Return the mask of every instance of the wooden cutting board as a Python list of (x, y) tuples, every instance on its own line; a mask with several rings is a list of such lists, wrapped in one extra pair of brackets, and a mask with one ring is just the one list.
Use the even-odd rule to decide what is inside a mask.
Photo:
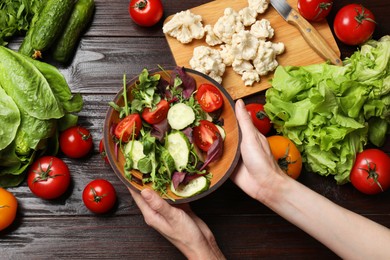
[[(307, 65), (325, 62), (306, 42), (296, 27), (287, 23), (276, 11), (270, 4), (269, 7), (264, 14), (259, 14), (257, 19), (268, 19), (275, 31), (275, 36), (270, 40), (273, 42), (284, 42), (286, 50), (282, 55), (276, 56), (280, 65), (293, 65), (298, 66)], [(222, 86), (229, 92), (233, 99), (241, 98), (261, 91), (271, 87), (269, 81), (272, 77), (273, 73), (261, 77), (261, 81), (250, 87), (246, 87), (241, 79), (241, 76), (235, 73), (231, 67), (227, 67), (223, 77)], [(217, 0), (191, 9), (190, 10), (195, 14), (201, 15), (203, 19), (203, 25), (209, 24), (214, 25), (218, 18), (222, 16), (225, 8), (230, 7), (237, 11), (249, 5), (246, 0)], [(191, 68), (188, 61), (192, 58), (194, 48), (201, 45), (207, 45), (203, 39), (199, 40), (195, 40), (188, 44), (182, 44), (174, 38), (165, 35), (177, 65)], [(327, 22), (326, 21), (312, 24), (329, 44), (336, 53), (340, 56), (340, 52)], [(295, 10), (297, 5), (297, 0), (287, 0)], [(166, 22), (171, 19), (173, 14), (164, 21)]]

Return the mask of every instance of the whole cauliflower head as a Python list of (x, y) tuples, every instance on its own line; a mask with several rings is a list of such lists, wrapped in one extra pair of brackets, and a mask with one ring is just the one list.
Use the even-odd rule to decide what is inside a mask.
[(234, 56), (238, 59), (251, 60), (255, 58), (256, 56), (259, 44), (259, 40), (248, 31), (246, 30), (242, 30), (232, 36), (232, 44), (233, 52)]
[(219, 51), (211, 48), (207, 46), (199, 46), (194, 49), (193, 56), (190, 60), (190, 65), (192, 69), (196, 70), (205, 74), (209, 76), (219, 83), (223, 82), (222, 81), (222, 77), (225, 71), (225, 66), (220, 55)]
[(217, 45), (222, 43), (222, 40), (217, 36), (215, 34), (211, 25), (206, 25), (204, 28), (206, 35), (206, 36), (205, 40), (208, 45), (213, 46)]
[(269, 0), (248, 0), (248, 4), (249, 8), (256, 10), (256, 12), (260, 14), (264, 13), (267, 9), (269, 5)]
[(213, 28), (213, 30), (216, 36), (220, 38), (224, 43), (231, 43), (232, 37), (234, 33), (244, 30), (245, 28), (242, 22), (241, 23), (241, 18), (239, 14), (231, 8), (226, 8), (224, 11), (224, 15), (219, 18), (215, 24)]
[(244, 26), (249, 26), (256, 22), (256, 19), (258, 14), (256, 10), (248, 7), (245, 7), (239, 11), (239, 14), (241, 18), (241, 20)]
[(257, 21), (252, 25), (250, 29), (250, 33), (259, 39), (261, 39), (263, 40), (272, 38), (274, 35), (274, 29), (272, 28), (270, 23), (269, 20), (265, 19), (260, 19), (262, 20)]
[(163, 32), (175, 38), (179, 41), (184, 44), (189, 43), (194, 39), (200, 39), (204, 37), (204, 30), (202, 22), (202, 18), (200, 15), (196, 15), (190, 12), (190, 10), (185, 10), (187, 11), (182, 11), (177, 13), (173, 16), (171, 20), (164, 24), (163, 28)]

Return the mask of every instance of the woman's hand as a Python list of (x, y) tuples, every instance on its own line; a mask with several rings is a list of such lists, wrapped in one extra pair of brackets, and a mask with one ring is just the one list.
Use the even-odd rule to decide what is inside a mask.
[(189, 259), (224, 259), (224, 256), (218, 247), (213, 234), (204, 222), (192, 212), (188, 204), (184, 204), (176, 207), (172, 206), (162, 199), (155, 191), (148, 189), (142, 190), (140, 194), (130, 189), (129, 188), (131, 194), (141, 211), (147, 224), (155, 229), (166, 238), (184, 254)]
[(262, 202), (271, 194), (267, 194), (267, 190), (273, 187), (273, 185), (277, 185), (275, 181), (286, 176), (280, 168), (274, 158), (272, 154), (266, 137), (259, 132), (254, 126), (242, 100), (238, 100), (235, 107), (236, 117), (237, 117), (242, 134), (241, 150), (242, 162), (238, 167), (235, 173), (231, 177), (232, 181), (251, 197)]

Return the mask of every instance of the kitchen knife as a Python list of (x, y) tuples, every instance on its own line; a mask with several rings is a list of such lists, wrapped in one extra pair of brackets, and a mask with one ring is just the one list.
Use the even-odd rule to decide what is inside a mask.
[(341, 66), (343, 65), (341, 60), (339, 56), (338, 56), (324, 39), (312, 25), (305, 19), (284, 0), (270, 0), (271, 5), (275, 8), (278, 13), (289, 23), (297, 27), (308, 44), (323, 58), (330, 61), (333, 64)]

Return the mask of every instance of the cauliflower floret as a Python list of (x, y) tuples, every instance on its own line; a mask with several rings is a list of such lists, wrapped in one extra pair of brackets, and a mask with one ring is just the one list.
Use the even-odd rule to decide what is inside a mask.
[(255, 10), (260, 14), (265, 12), (268, 7), (269, 4), (269, 0), (248, 0), (248, 4), (249, 8), (251, 8)]
[(268, 38), (269, 39), (273, 37), (274, 35), (274, 29), (272, 28), (270, 23), (269, 20), (265, 19), (260, 19), (262, 20), (257, 21), (252, 25), (250, 29), (250, 33), (259, 39), (260, 39), (264, 40)]
[(258, 14), (256, 10), (248, 7), (245, 7), (239, 11), (239, 14), (241, 18), (241, 20), (244, 26), (249, 26), (256, 22), (257, 13)]
[(224, 44), (220, 46), (220, 51), (219, 51), (224, 64), (227, 66), (232, 66), (232, 64), (235, 58), (233, 53), (232, 50), (232, 45), (228, 44)]
[(260, 81), (260, 77), (259, 75), (250, 61), (243, 60), (239, 59), (235, 59), (233, 63), (232, 62), (232, 67), (235, 72), (242, 76), (243, 77), (241, 77), (246, 87), (247, 86), (252, 86), (255, 81), (258, 82)]
[(194, 39), (200, 39), (204, 37), (204, 30), (202, 22), (202, 18), (200, 15), (196, 15), (190, 12), (190, 10), (186, 10), (175, 14), (170, 21), (163, 25), (163, 32), (175, 38), (179, 41), (184, 44), (191, 42)]
[(213, 46), (217, 45), (222, 43), (222, 40), (216, 36), (211, 25), (206, 25), (204, 28), (206, 35), (206, 36), (205, 40), (208, 45)]
[(275, 70), (278, 65), (278, 63), (276, 60), (276, 53), (272, 46), (272, 42), (268, 41), (260, 40), (260, 44), (258, 50), (256, 58), (253, 61), (253, 63), (257, 72), (260, 76), (269, 74), (267, 73), (274, 70)]
[(232, 36), (232, 51), (234, 55), (237, 59), (251, 60), (255, 58), (257, 53), (257, 51), (259, 44), (259, 40), (248, 31), (244, 30), (237, 33)]
[(246, 71), (250, 71), (254, 70), (254, 67), (250, 61), (239, 59), (235, 59), (232, 64), (232, 69), (237, 73), (241, 75)]
[(285, 50), (285, 45), (281, 42), (277, 42), (279, 43), (272, 43), (272, 47), (274, 50), (276, 54), (277, 55), (278, 55), (282, 54)]
[(192, 69), (196, 70), (205, 74), (209, 76), (215, 80), (219, 83), (223, 82), (222, 81), (222, 76), (225, 71), (225, 65), (222, 61), (219, 51), (206, 46), (199, 46), (194, 49), (193, 56), (189, 62)]
[(253, 82), (258, 82), (260, 81), (260, 77), (256, 70), (251, 70), (253, 71), (245, 71), (242, 75), (242, 77), (241, 77), (243, 81), (245, 86), (251, 86), (255, 83)]
[(219, 18), (215, 24), (213, 28), (213, 30), (216, 36), (220, 38), (224, 43), (226, 43), (230, 44), (232, 39), (233, 34), (240, 31), (245, 29), (243, 23), (242, 25), (241, 19), (238, 13), (231, 8), (226, 8), (224, 11), (224, 15)]

